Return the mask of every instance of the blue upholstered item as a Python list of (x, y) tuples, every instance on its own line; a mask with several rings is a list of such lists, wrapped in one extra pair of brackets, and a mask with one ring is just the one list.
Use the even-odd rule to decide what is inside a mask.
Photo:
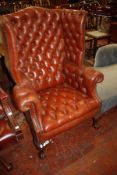
[(116, 64), (117, 62), (117, 44), (110, 44), (99, 48), (97, 52), (96, 51), (95, 62), (94, 67), (104, 67), (108, 65)]
[(100, 84), (97, 86), (97, 90), (98, 94), (102, 101), (102, 106), (101, 111), (102, 113), (107, 111), (111, 108), (117, 105), (117, 44), (111, 44), (104, 46), (98, 49), (95, 58), (95, 63), (94, 65), (95, 69), (103, 73), (104, 75), (104, 81)]

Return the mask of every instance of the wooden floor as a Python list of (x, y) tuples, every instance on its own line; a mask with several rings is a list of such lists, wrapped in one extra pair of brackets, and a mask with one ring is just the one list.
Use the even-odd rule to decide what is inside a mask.
[(27, 124), (25, 120), (23, 122), (23, 118), (22, 114), (19, 121), (23, 130), (24, 135), (24, 139), (19, 143), (14, 145), (10, 145), (7, 149), (0, 151), (0, 155), (7, 159), (7, 160), (12, 162), (15, 168), (10, 172), (6, 172), (2, 166), (0, 166), (0, 175), (59, 175), (117, 175), (117, 106), (116, 108), (111, 109), (107, 114), (103, 115), (101, 121), (100, 120), (101, 127), (97, 130), (91, 127), (91, 120), (86, 121), (78, 126), (65, 133), (58, 136), (53, 139), (53, 143), (49, 144), (46, 150), (47, 158), (44, 160), (40, 160), (37, 155), (38, 151), (35, 147), (32, 142), (32, 137), (29, 129)]

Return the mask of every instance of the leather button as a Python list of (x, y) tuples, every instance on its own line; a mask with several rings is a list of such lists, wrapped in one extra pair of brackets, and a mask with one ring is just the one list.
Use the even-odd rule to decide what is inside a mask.
[(46, 111), (44, 110), (42, 110), (42, 115), (45, 116), (46, 115)]
[(56, 120), (57, 118), (57, 116), (55, 112), (51, 110), (49, 112), (50, 117)]

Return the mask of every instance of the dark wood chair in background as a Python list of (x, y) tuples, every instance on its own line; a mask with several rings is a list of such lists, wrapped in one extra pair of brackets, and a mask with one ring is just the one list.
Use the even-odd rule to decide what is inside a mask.
[(84, 67), (82, 63), (84, 55), (85, 18), (87, 13), (82, 10), (77, 11), (61, 9), (50, 9), (35, 7), (30, 7), (16, 13), (3, 16), (1, 24), (1, 28), (3, 36), (3, 42), (5, 54), (6, 65), (10, 73), (16, 84), (13, 90), (14, 96), (14, 100), (18, 107), (18, 109), (24, 112), (28, 112), (27, 119), (32, 131), (35, 144), (40, 150), (39, 154), (41, 158), (45, 158), (44, 148), (51, 138), (77, 125), (86, 119), (93, 118), (99, 111), (101, 106), (101, 102), (96, 93), (96, 84), (103, 80), (103, 75), (92, 68), (88, 67)]
[[(16, 121), (14, 117), (10, 103), (8, 99), (8, 95), (3, 91), (4, 90), (0, 88), (0, 149), (6, 148), (8, 145), (8, 144), (19, 141), (23, 136), (23, 135), (19, 126)], [(8, 171), (12, 169), (12, 165), (11, 163), (7, 163), (7, 161), (5, 161), (0, 155), (0, 164), (2, 164)]]
[(85, 35), (85, 59), (90, 59), (92, 57), (92, 53), (94, 41), (93, 38)]
[[(94, 42), (93, 46), (92, 50), (93, 48), (93, 55), (94, 57), (97, 50), (99, 47), (110, 43), (111, 39), (111, 36), (109, 32), (109, 28), (108, 31), (105, 31), (108, 29), (106, 28), (107, 29), (101, 28), (103, 20), (102, 21), (103, 17), (106, 17), (106, 13), (105, 15), (100, 12), (100, 5), (97, 4), (97, 6), (95, 3), (91, 3), (90, 5), (90, 2), (86, 9), (88, 13), (86, 29), (87, 29), (86, 32), (86, 36), (93, 38)], [(104, 42), (105, 41), (107, 42)]]
[(51, 4), (50, 0), (34, 0), (33, 3), (33, 5), (38, 6), (45, 7), (49, 7)]
[(12, 12), (13, 12), (13, 5), (9, 2), (2, 1), (4, 2), (0, 2), (0, 15), (8, 14)]

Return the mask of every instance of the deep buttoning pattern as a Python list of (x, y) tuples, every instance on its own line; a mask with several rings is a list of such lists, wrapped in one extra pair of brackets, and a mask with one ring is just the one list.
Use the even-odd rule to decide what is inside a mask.
[(90, 68), (85, 68), (82, 63), (84, 50), (84, 36), (85, 20), (86, 12), (81, 10), (77, 11), (73, 10), (57, 9), (47, 9), (36, 7), (30, 7), (9, 15), (5, 15), (3, 27), (5, 37), (4, 44), (6, 47), (6, 55), (5, 59), (9, 61), (7, 65), (17, 85), (13, 88), (14, 98), (19, 109), (24, 112), (30, 109), (31, 117), (33, 121), (36, 133), (40, 141), (41, 137), (46, 138), (50, 138), (57, 134), (74, 126), (83, 120), (93, 116), (99, 111), (100, 102), (96, 95), (95, 87), (97, 82), (99, 82), (103, 79), (101, 74)]
[(93, 99), (88, 97), (87, 96), (87, 95), (75, 90), (75, 89), (67, 87), (61, 86), (63, 87), (53, 88), (49, 89), (45, 92), (42, 91), (38, 96), (41, 102), (41, 115), (43, 116), (43, 120), (45, 128), (45, 131), (50, 131), (50, 130), (60, 126), (71, 120), (73, 120), (77, 118), (79, 115), (79, 117), (83, 115), (89, 111), (91, 109), (96, 107), (97, 105)]
[(67, 12), (55, 10), (44, 10), (40, 8), (27, 8), (23, 14), (20, 12), (15, 13), (12, 15), (7, 15), (7, 21), (10, 25), (15, 36), (17, 59), (17, 68), (21, 77), (26, 77), (31, 80), (37, 89), (41, 89), (51, 87), (60, 84), (64, 81), (63, 68), (63, 60), (67, 59), (68, 60), (73, 62), (79, 64), (82, 57), (83, 49), (83, 45), (78, 41), (82, 40), (81, 33), (82, 29), (79, 29), (78, 25), (82, 22), (82, 12), (78, 12), (77, 16), (75, 12)]
[(54, 12), (50, 15), (49, 11), (42, 11), (44, 10), (39, 11), (35, 9), (30, 12), (29, 14), (27, 10), (21, 17), (20, 13), (16, 13), (15, 15), (11, 17), (10, 22), (14, 30), (14, 33), (16, 37), (16, 46), (18, 57), (18, 70), (24, 75), (34, 82), (41, 88), (42, 88), (54, 85), (52, 84), (57, 84), (62, 82), (63, 80), (62, 69), (62, 62), (65, 57), (64, 40), (63, 42), (62, 29), (60, 23), (60, 17), (58, 13)]

